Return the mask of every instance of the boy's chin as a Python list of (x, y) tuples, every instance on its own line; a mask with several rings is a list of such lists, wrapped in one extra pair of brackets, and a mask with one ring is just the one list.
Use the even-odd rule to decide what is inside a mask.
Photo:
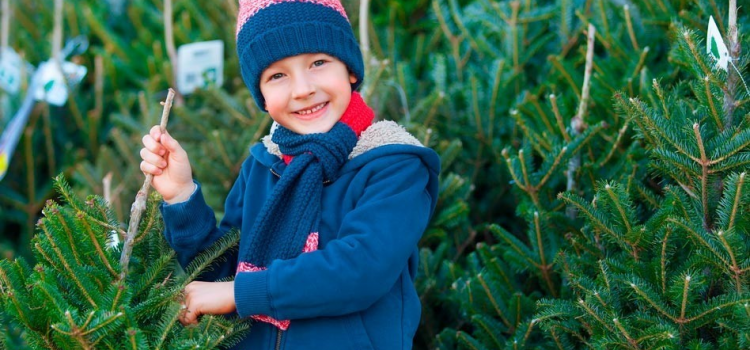
[(303, 120), (297, 119), (290, 123), (286, 123), (280, 122), (279, 124), (296, 133), (302, 135), (320, 133), (325, 133), (331, 130), (336, 123), (340, 120), (341, 116), (335, 119), (327, 116), (313, 120)]
[(336, 123), (316, 123), (319, 125), (308, 125), (298, 124), (291, 126), (286, 126), (287, 128), (296, 133), (302, 135), (321, 133), (325, 133), (331, 130)]

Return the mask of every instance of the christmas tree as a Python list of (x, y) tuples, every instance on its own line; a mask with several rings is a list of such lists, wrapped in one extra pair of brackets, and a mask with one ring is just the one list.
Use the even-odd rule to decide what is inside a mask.
[(123, 274), (119, 258), (125, 233), (119, 227), (110, 206), (101, 197), (90, 196), (84, 201), (75, 196), (63, 176), (55, 178), (55, 186), (64, 204), (49, 201), (43, 211), (44, 216), (36, 225), (38, 231), (32, 242), (37, 264), (32, 267), (23, 258), (0, 261), (0, 314), (4, 327), (22, 329), (22, 343), (15, 343), (9, 332), (3, 332), (2, 345), (8, 349), (91, 349), (96, 348), (119, 349), (187, 349), (228, 347), (237, 342), (247, 328), (247, 324), (217, 316), (204, 316), (196, 326), (182, 327), (177, 318), (183, 310), (180, 303), (182, 289), (224, 253), (235, 248), (239, 238), (238, 232), (229, 234), (199, 256), (182, 272), (171, 249), (163, 238), (163, 228), (158, 213), (159, 195), (152, 195), (147, 204), (144, 219), (137, 228), (127, 276)]
[[(650, 175), (655, 165), (634, 130), (640, 129), (636, 121), (613, 106), (612, 100), (642, 97), (650, 101), (658, 101), (651, 82), (656, 78), (664, 84), (680, 86), (688, 59), (671, 54), (671, 62), (665, 59), (673, 38), (672, 18), (681, 18), (692, 26), (703, 16), (726, 17), (726, 7), (691, 3), (633, 2), (626, 6), (594, 1), (577, 4), (569, 1), (494, 3), (478, 1), (461, 8), (451, 1), (443, 11), (444, 27), (462, 33), (450, 41), (469, 58), (486, 46), (507, 49), (492, 56), (507, 65), (516, 58), (530, 58), (523, 73), (538, 71), (513, 94), (509, 91), (504, 96), (517, 96), (494, 104), (503, 107), (512, 122), (508, 127), (498, 117), (494, 123), (482, 124), (485, 118), (492, 122), (491, 110), (481, 107), (493, 85), (482, 88), (482, 80), (471, 81), (458, 89), (476, 94), (472, 99), (466, 98), (467, 107), (454, 115), (468, 115), (467, 122), (481, 130), (512, 130), (507, 139), (494, 137), (489, 150), (496, 150), (493, 158), (480, 157), (485, 163), (471, 185), (480, 186), (483, 180), (504, 189), (503, 180), (512, 185), (517, 202), (511, 206), (519, 219), (511, 220), (495, 211), (508, 207), (506, 202), (495, 199), (496, 206), (487, 220), (472, 220), (473, 231), (484, 232), (464, 258), (440, 270), (444, 279), (437, 279), (437, 286), (449, 284), (450, 292), (441, 300), (444, 305), (459, 307), (459, 316), (438, 338), (436, 345), (442, 349), (553, 348), (576, 348), (584, 343), (596, 349), (603, 345), (586, 343), (579, 334), (565, 335), (570, 323), (553, 327), (542, 321), (559, 310), (539, 314), (539, 299), (547, 303), (577, 301), (580, 294), (568, 284), (569, 275), (592, 270), (602, 255), (587, 255), (575, 266), (562, 257), (583, 254), (599, 246), (604, 238), (597, 234), (583, 241), (580, 228), (588, 223), (587, 217), (567, 197), (596, 198), (597, 205), (603, 201), (600, 191), (607, 183), (630, 197), (638, 216), (663, 208), (663, 177)], [(482, 201), (491, 200), (494, 191), (486, 189), (475, 193), (469, 202), (472, 213), (483, 212)], [(546, 64), (517, 52), (523, 48), (534, 48), (546, 56)], [(454, 64), (467, 70), (475, 69), (473, 59), (466, 59), (465, 65)], [(481, 145), (484, 138), (477, 132), (477, 140), (464, 150)], [(484, 43), (494, 38), (506, 39), (493, 46)], [(494, 164), (507, 165), (507, 172), (493, 169)], [(675, 176), (673, 164), (660, 166)], [(589, 328), (587, 323), (579, 322), (576, 331)], [(569, 322), (580, 317), (579, 313), (564, 319)], [(617, 303), (619, 298), (614, 297), (606, 302)], [(741, 87), (740, 79), (736, 79), (735, 88)], [(719, 196), (710, 196), (715, 204)], [(567, 190), (565, 197), (556, 195)], [(699, 102), (709, 105), (705, 98)]]
[[(558, 335), (565, 344), (586, 344), (591, 347), (646, 349), (682, 347), (694, 349), (739, 349), (748, 347), (750, 294), (748, 290), (749, 248), (746, 238), (750, 230), (750, 191), (746, 183), (750, 153), (750, 134), (747, 103), (750, 94), (741, 75), (747, 64), (747, 55), (741, 56), (735, 3), (731, 3), (726, 39), (710, 35), (704, 42), (702, 33), (678, 24), (672, 31), (675, 42), (669, 59), (691, 77), (667, 88), (655, 79), (646, 95), (636, 98), (617, 95), (616, 102), (619, 114), (635, 125), (639, 142), (649, 155), (650, 176), (646, 180), (656, 191), (654, 208), (646, 206), (629, 192), (627, 183), (618, 181), (599, 182), (593, 197), (585, 199), (569, 192), (559, 197), (577, 209), (586, 220), (584, 226), (574, 233), (579, 249), (568, 251), (560, 260), (576, 297), (571, 300), (543, 300), (539, 317), (545, 329)], [(710, 47), (726, 43), (728, 58), (723, 65), (719, 51), (715, 57), (705, 54), (706, 40)]]

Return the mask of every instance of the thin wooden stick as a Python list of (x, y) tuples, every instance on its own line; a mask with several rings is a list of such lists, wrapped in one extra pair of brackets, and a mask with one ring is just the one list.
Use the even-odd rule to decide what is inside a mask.
[[(141, 188), (137, 193), (135, 201), (132, 206), (130, 220), (120, 261), (121, 269), (120, 280), (124, 280), (127, 275), (129, 262), (133, 247), (134, 239), (138, 232), (141, 216), (145, 210), (149, 192), (153, 178), (153, 174), (147, 174), (144, 182)], [(164, 106), (160, 124), (161, 132), (164, 133), (167, 125), (169, 114), (175, 94), (174, 90), (170, 87), (166, 101), (161, 103)]]
[(60, 55), (62, 47), (63, 35), (63, 0), (55, 0), (54, 6), (54, 25), (53, 29), (52, 50), (52, 57), (57, 64), (60, 64), (62, 59), (63, 59)]
[(370, 63), (370, 58), (369, 60), (370, 53), (368, 29), (369, 4), (369, 0), (360, 0), (359, 17), (359, 24), (360, 46), (363, 55), (363, 59), (367, 68)]
[[(727, 40), (730, 64), (734, 67), (734, 62), (736, 62), (740, 54), (741, 47), (738, 39), (737, 16), (737, 7), (736, 0), (729, 0), (728, 17), (729, 22), (728, 27)], [(733, 115), (735, 111), (735, 93), (740, 77), (734, 70), (728, 69), (725, 93), (724, 96), (725, 128), (729, 128), (734, 124)]]
[[(164, 0), (164, 13), (165, 39), (166, 47), (171, 66), (172, 66), (172, 85), (176, 86), (178, 71), (179, 71), (177, 55), (174, 41), (173, 26), (173, 13), (172, 0)], [(175, 104), (178, 106), (183, 106), (183, 96), (177, 91)]]
[(113, 174), (111, 171), (104, 176), (102, 180), (103, 190), (103, 194), (105, 202), (111, 204), (111, 185)]
[(10, 0), (2, 0), (2, 13), (0, 21), (0, 48), (5, 49), (9, 44), (9, 34), (10, 12), (10, 6), (9, 4)]
[(590, 81), (593, 64), (594, 45), (595, 33), (595, 27), (589, 22), (588, 29), (588, 35), (587, 50), (584, 79), (582, 91), (582, 95), (579, 106), (577, 115), (575, 117), (579, 122), (583, 122), (584, 115), (586, 114), (588, 103), (590, 87)]
[[(584, 130), (585, 124), (583, 119), (586, 113), (588, 103), (590, 87), (590, 80), (593, 63), (595, 32), (595, 28), (590, 22), (587, 31), (588, 31), (587, 50), (583, 85), (581, 98), (577, 113), (571, 121), (571, 136), (575, 137)], [(567, 177), (567, 191), (574, 191), (576, 188), (575, 174), (581, 164), (581, 159), (580, 154), (575, 154), (569, 161)], [(568, 217), (573, 218), (577, 215), (574, 206), (569, 206), (567, 210)]]

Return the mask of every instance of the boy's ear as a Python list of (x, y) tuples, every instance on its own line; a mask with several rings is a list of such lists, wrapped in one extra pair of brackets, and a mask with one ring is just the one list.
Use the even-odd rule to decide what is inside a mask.
[(354, 73), (349, 73), (349, 79), (351, 84), (353, 84), (357, 82), (357, 79)]

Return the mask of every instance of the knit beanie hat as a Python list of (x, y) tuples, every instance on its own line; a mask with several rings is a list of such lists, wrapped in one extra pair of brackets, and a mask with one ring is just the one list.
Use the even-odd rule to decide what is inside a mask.
[(360, 85), (364, 77), (364, 64), (359, 46), (355, 38), (345, 10), (339, 0), (240, 0), (237, 27), (237, 49), (242, 77), (259, 107), (265, 111), (265, 101), (260, 90), (260, 75), (269, 65), (284, 58), (307, 53), (324, 53), (337, 58), (345, 64), (350, 72), (354, 74), (357, 80), (352, 86), (352, 92)]

